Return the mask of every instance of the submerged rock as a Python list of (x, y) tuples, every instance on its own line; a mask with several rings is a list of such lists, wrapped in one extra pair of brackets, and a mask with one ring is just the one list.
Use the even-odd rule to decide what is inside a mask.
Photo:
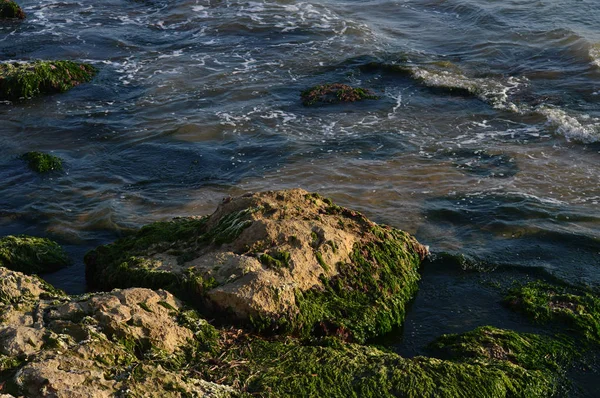
[(304, 106), (310, 106), (320, 104), (329, 104), (355, 102), (366, 99), (378, 99), (378, 97), (368, 89), (360, 88), (355, 88), (345, 84), (337, 83), (331, 84), (317, 85), (302, 92), (301, 95), (302, 102)]
[(24, 12), (18, 4), (11, 0), (0, 0), (0, 19), (25, 19), (26, 16)]
[(510, 308), (523, 313), (539, 323), (549, 323), (566, 328), (571, 332), (584, 338), (589, 342), (600, 343), (600, 299), (590, 291), (574, 287), (555, 285), (540, 281), (535, 281), (512, 289), (505, 298), (505, 302)]
[(23, 98), (30, 98), (42, 94), (48, 94), (64, 92), (82, 83), (90, 81), (96, 72), (91, 65), (69, 61), (34, 61), (36, 62), (14, 63), (4, 63), (0, 64), (0, 100), (13, 100)]
[(233, 389), (205, 381), (183, 371), (189, 359), (199, 359), (202, 353), (210, 351), (217, 341), (218, 332), (204, 321), (187, 313), (179, 301), (167, 292), (144, 289), (132, 289), (75, 297), (69, 297), (55, 290), (37, 278), (0, 268), (0, 386), (3, 392), (26, 397), (74, 397), (149, 396), (172, 397), (188, 396), (205, 397), (225, 397), (233, 394)]
[(55, 271), (71, 264), (70, 258), (61, 246), (55, 242), (49, 239), (22, 235), (17, 236), (7, 236), (0, 238), (0, 265), (9, 269), (29, 274), (34, 273), (42, 273)]
[(296, 190), (252, 194), (225, 200), (211, 216), (182, 218), (146, 225), (134, 235), (91, 251), (85, 257), (87, 281), (90, 285), (105, 289), (136, 286), (168, 289), (190, 300), (199, 308), (210, 308), (213, 314), (227, 320), (253, 324), (258, 330), (298, 333), (302, 335), (337, 335), (345, 339), (360, 341), (383, 334), (402, 324), (406, 305), (417, 290), (418, 268), (428, 250), (405, 232), (371, 222), (360, 213), (337, 206), (328, 199), (296, 188)]
[(21, 154), (21, 159), (27, 161), (29, 168), (34, 171), (40, 173), (44, 173), (50, 171), (61, 171), (63, 168), (62, 163), (62, 159), (58, 157), (53, 155), (40, 152), (28, 152), (22, 155)]

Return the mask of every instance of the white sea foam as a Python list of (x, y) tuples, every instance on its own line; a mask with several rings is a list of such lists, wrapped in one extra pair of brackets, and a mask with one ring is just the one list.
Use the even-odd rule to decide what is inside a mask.
[(595, 67), (600, 67), (600, 42), (596, 44), (591, 46), (589, 53), (591, 64), (597, 66)]
[(518, 90), (520, 86), (526, 83), (527, 79), (511, 77), (503, 81), (503, 80), (492, 78), (473, 78), (465, 76), (461, 71), (456, 68), (449, 70), (421, 67), (412, 67), (411, 72), (413, 77), (429, 87), (443, 88), (451, 90), (461, 90), (466, 91), (497, 109), (507, 110), (515, 112), (519, 112), (519, 108), (513, 103), (509, 101), (509, 95), (514, 91)]
[(586, 143), (597, 142), (600, 140), (600, 119), (593, 118), (585, 114), (575, 116), (560, 108), (543, 105), (537, 108), (535, 112), (539, 113), (547, 118), (549, 124), (555, 127), (557, 132), (563, 135), (567, 138)]

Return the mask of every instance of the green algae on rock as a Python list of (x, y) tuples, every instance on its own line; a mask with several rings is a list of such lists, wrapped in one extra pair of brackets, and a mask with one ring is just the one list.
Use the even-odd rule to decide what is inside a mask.
[(50, 94), (64, 92), (82, 83), (90, 81), (97, 71), (91, 65), (69, 61), (34, 61), (36, 62), (12, 63), (4, 63), (0, 64), (0, 99), (5, 100), (13, 100), (23, 98), (30, 98), (42, 94)]
[(378, 97), (368, 89), (360, 88), (354, 88), (348, 85), (339, 83), (318, 85), (301, 92), (301, 96), (302, 102), (304, 106), (310, 106), (318, 104), (329, 104), (355, 102), (366, 99), (378, 99)]
[(26, 16), (24, 12), (18, 4), (11, 0), (0, 0), (0, 19), (25, 19)]
[(35, 151), (27, 152), (19, 157), (24, 160), (28, 163), (28, 167), (32, 170), (39, 173), (43, 173), (51, 171), (62, 171), (63, 168), (62, 163), (62, 159), (54, 155), (49, 154)]
[(572, 332), (591, 342), (600, 343), (600, 298), (588, 291), (573, 287), (555, 285), (540, 281), (534, 281), (510, 290), (504, 301), (509, 307), (523, 313), (539, 323), (553, 323), (567, 328)]
[(340, 207), (319, 195), (297, 190), (250, 194), (224, 201), (211, 216), (196, 218), (179, 218), (169, 222), (155, 223), (144, 227), (135, 234), (89, 252), (85, 257), (87, 281), (90, 285), (105, 289), (136, 286), (167, 289), (193, 302), (195, 306), (229, 321), (244, 324), (251, 322), (258, 330), (307, 335), (336, 335), (350, 340), (361, 341), (386, 333), (403, 323), (406, 304), (417, 291), (418, 269), (428, 250), (405, 232), (373, 223), (357, 212)]
[(19, 236), (7, 236), (0, 238), (0, 265), (9, 269), (29, 274), (34, 273), (41, 273), (54, 271), (71, 264), (70, 258), (61, 246), (50, 239), (21, 235)]
[[(479, 329), (464, 336), (444, 336), (444, 345), (452, 344), (458, 358), (443, 359), (423, 357), (407, 358), (381, 348), (341, 342), (331, 338), (323, 340), (318, 344), (304, 344), (294, 339), (263, 340), (243, 335), (232, 343), (222, 346), (215, 355), (221, 358), (219, 362), (200, 363), (194, 366), (205, 379), (221, 381), (230, 385), (239, 385), (252, 396), (281, 397), (508, 397), (548, 397), (554, 393), (560, 379), (560, 369), (556, 367), (553, 359), (543, 358), (544, 353), (532, 351), (547, 348), (547, 342), (540, 336), (516, 333), (488, 327)], [(490, 351), (489, 340), (476, 338), (476, 336), (493, 334), (494, 351)], [(469, 342), (469, 351), (464, 352), (459, 343), (462, 339)], [(483, 354), (472, 355), (474, 350)], [(511, 353), (502, 356), (497, 353)], [(534, 362), (539, 357), (541, 362)]]

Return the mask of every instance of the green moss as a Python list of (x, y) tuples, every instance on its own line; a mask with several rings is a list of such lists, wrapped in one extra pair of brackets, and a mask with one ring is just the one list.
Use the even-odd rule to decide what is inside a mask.
[(581, 289), (565, 286), (552, 285), (541, 281), (535, 281), (510, 290), (504, 301), (511, 308), (523, 313), (539, 323), (551, 323), (563, 327), (591, 342), (600, 343), (600, 300), (596, 295)]
[(179, 313), (177, 319), (179, 324), (188, 328), (194, 333), (195, 339), (193, 348), (196, 354), (199, 351), (203, 352), (207, 351), (212, 352), (216, 350), (218, 346), (219, 332), (204, 319), (200, 317), (196, 311), (192, 310), (186, 310)]
[(159, 301), (158, 304), (167, 309), (171, 311), (177, 311), (177, 309), (170, 304), (165, 301)]
[(285, 267), (289, 267), (289, 264), (291, 257), (290, 253), (286, 251), (279, 251), (271, 254), (264, 253), (259, 256), (259, 261), (264, 265), (268, 267), (277, 269)]
[(84, 259), (86, 266), (86, 279), (89, 285), (106, 289), (118, 287), (124, 288), (133, 286), (168, 289), (175, 292), (192, 295), (201, 292), (208, 287), (215, 287), (215, 279), (189, 272), (180, 276), (167, 271), (157, 270), (155, 262), (146, 257), (154, 253), (177, 254), (179, 264), (192, 260), (206, 247), (228, 243), (236, 239), (252, 222), (248, 216), (258, 209), (251, 208), (229, 214), (221, 218), (218, 223), (211, 228), (207, 227), (208, 217), (198, 218), (177, 218), (168, 222), (156, 222), (143, 227), (134, 234), (108, 245), (101, 246), (87, 253)]
[(53, 155), (40, 152), (28, 152), (20, 156), (24, 160), (28, 163), (29, 168), (34, 171), (40, 173), (44, 173), (50, 171), (63, 171), (62, 160), (58, 157)]
[(150, 313), (154, 313), (153, 312), (147, 304), (148, 303), (142, 302), (138, 303), (138, 305), (144, 310)]
[(318, 262), (325, 272), (329, 272), (330, 268), (329, 266), (324, 260), (321, 252), (317, 251), (315, 252), (315, 256)]
[[(393, 353), (375, 347), (341, 343), (327, 339), (318, 345), (304, 345), (293, 339), (271, 341), (250, 338), (236, 341), (233, 346), (222, 347), (218, 362), (198, 363), (196, 368), (205, 379), (238, 386), (252, 395), (268, 397), (466, 397), (549, 397), (556, 389), (559, 371), (548, 361), (537, 364), (512, 360), (491, 358), (482, 356), (449, 360), (421, 357), (407, 359)], [(516, 334), (508, 340), (518, 337), (522, 340), (525, 351), (547, 346), (536, 346), (537, 336)], [(501, 330), (493, 329), (501, 335)]]
[(317, 85), (302, 92), (301, 95), (302, 102), (304, 106), (310, 106), (318, 104), (324, 104), (343, 103), (354, 102), (366, 99), (379, 99), (370, 90), (362, 88), (354, 88), (348, 85), (337, 83), (333, 84)]
[(487, 361), (492, 360), (503, 360), (530, 369), (545, 371), (558, 371), (571, 361), (577, 352), (573, 342), (567, 339), (551, 337), (525, 333), (519, 333), (509, 330), (500, 329), (485, 325), (465, 334), (444, 335), (431, 344), (429, 348), (439, 358), (464, 361), (479, 360)]
[(0, 0), (0, 19), (10, 19), (14, 18), (19, 19), (24, 19), (26, 16), (24, 12), (19, 5), (17, 5), (14, 1), (10, 0)]
[(316, 289), (303, 292), (296, 292), (296, 300), (300, 311), (291, 318), (271, 319), (271, 323), (264, 319), (257, 319), (253, 322), (259, 330), (270, 329), (278, 329), (285, 332), (294, 332), (303, 336), (316, 335), (333, 335), (346, 339), (362, 342), (367, 339), (390, 332), (393, 328), (401, 325), (405, 315), (405, 306), (417, 291), (418, 271), (420, 259), (414, 248), (416, 241), (404, 232), (392, 228), (376, 226), (374, 230), (381, 238), (365, 244), (356, 243), (351, 258), (352, 262), (348, 264), (341, 263), (337, 264), (339, 274), (331, 279), (321, 278), (325, 289)]
[(96, 72), (94, 68), (87, 64), (83, 64), (70, 61), (37, 61), (26, 63), (8, 63), (0, 64), (0, 99), (7, 100), (13, 100), (21, 98), (29, 98), (43, 94), (48, 94), (64, 92), (82, 83), (90, 81)]
[(71, 262), (68, 256), (61, 246), (47, 238), (43, 238), (21, 235), (19, 236), (6, 236), (0, 239), (0, 265), (9, 269), (29, 274), (34, 273), (38, 273), (51, 272), (70, 264)]

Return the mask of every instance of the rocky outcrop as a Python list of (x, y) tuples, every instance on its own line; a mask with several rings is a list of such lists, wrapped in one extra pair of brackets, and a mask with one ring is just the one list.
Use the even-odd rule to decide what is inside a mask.
[(302, 92), (301, 97), (303, 105), (307, 106), (342, 103), (349, 103), (369, 99), (378, 99), (378, 97), (371, 91), (367, 89), (358, 87), (356, 88), (345, 84), (337, 83), (314, 86)]
[(44, 94), (50, 94), (64, 92), (80, 84), (90, 81), (97, 72), (91, 65), (69, 61), (36, 61), (34, 62), (26, 62), (4, 63), (0, 64), (0, 100), (14, 100), (24, 98), (29, 98)]
[(49, 154), (40, 152), (32, 151), (33, 152), (28, 152), (20, 156), (20, 158), (27, 162), (29, 168), (33, 171), (40, 173), (45, 173), (51, 171), (63, 171), (62, 159), (56, 156)]
[(298, 333), (302, 335), (335, 335), (358, 341), (385, 333), (402, 323), (406, 304), (417, 290), (418, 268), (428, 250), (405, 232), (386, 226), (374, 224), (360, 213), (334, 205), (329, 199), (297, 189), (288, 191), (257, 193), (226, 199), (211, 216), (183, 218), (148, 225), (134, 235), (88, 253), (85, 258), (88, 283), (101, 288), (140, 286), (168, 289), (190, 300), (199, 308), (211, 308), (213, 314), (243, 323), (250, 321), (260, 330), (273, 330)]
[(26, 16), (24, 12), (18, 4), (11, 0), (0, 0), (0, 19), (25, 19)]
[(371, 346), (344, 342), (337, 338), (327, 337), (306, 341), (284, 336), (266, 339), (235, 328), (215, 328), (166, 291), (137, 288), (70, 297), (34, 276), (29, 276), (0, 267), (0, 397), (94, 398), (99, 397), (293, 397), (308, 396), (341, 397), (356, 396), (365, 397), (432, 396), (546, 397), (556, 393), (562, 371), (572, 358), (575, 345), (568, 340), (485, 327), (460, 335), (444, 335), (430, 345), (431, 357), (404, 358), (394, 352)]
[(27, 274), (51, 272), (72, 264), (68, 255), (60, 245), (49, 239), (23, 235), (18, 236), (7, 236), (0, 238), (0, 266), (6, 267), (12, 270), (19, 271)]
[(38, 278), (0, 268), (0, 391), (27, 397), (78, 397), (149, 396), (172, 397), (188, 396), (201, 397), (225, 397), (234, 392), (231, 388), (208, 382), (185, 372), (185, 365), (190, 358), (197, 359), (217, 344), (217, 332), (205, 321), (197, 317), (193, 311), (185, 311), (180, 302), (167, 292), (144, 289), (132, 289), (73, 297), (66, 296)]

